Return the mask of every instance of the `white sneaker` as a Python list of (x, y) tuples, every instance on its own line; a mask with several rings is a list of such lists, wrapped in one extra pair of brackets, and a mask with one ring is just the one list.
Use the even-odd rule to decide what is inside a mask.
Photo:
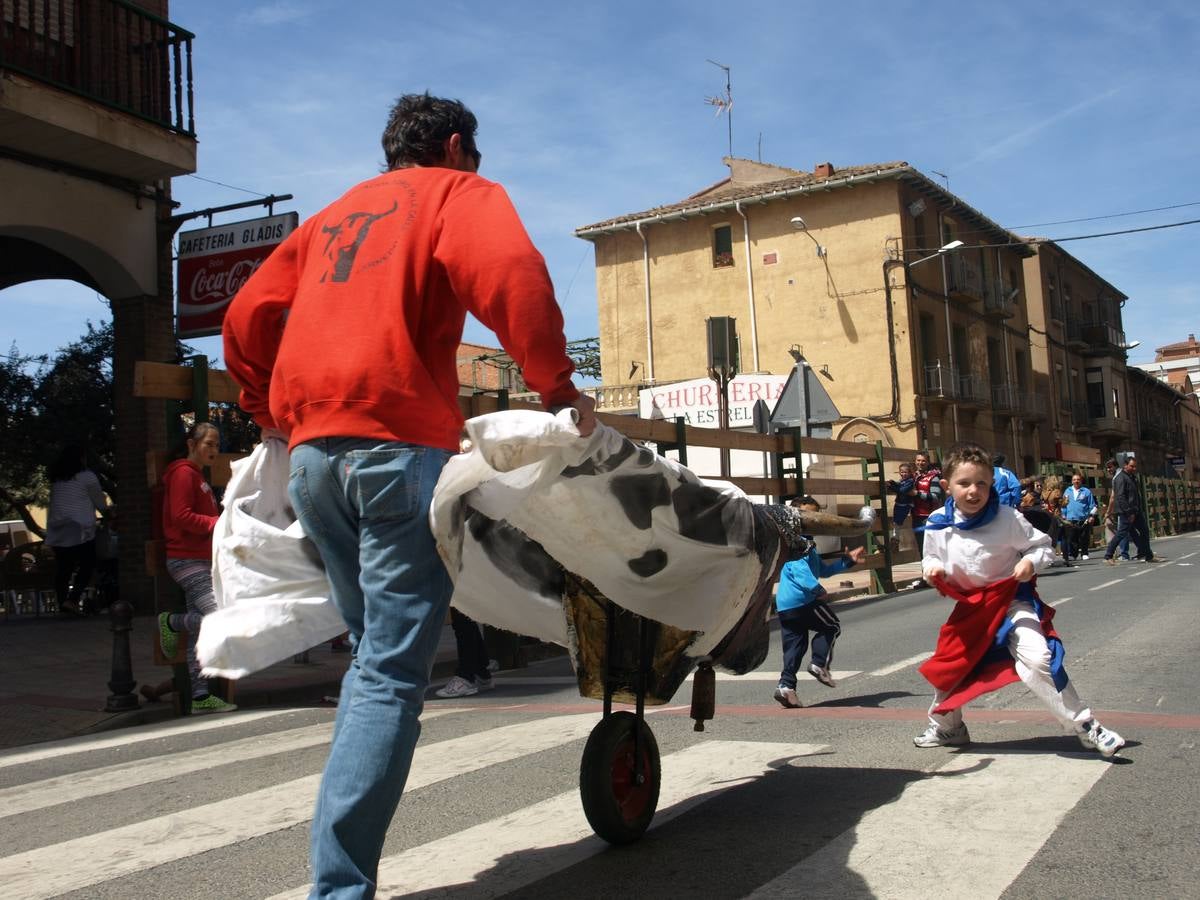
[(485, 678), (478, 676), (474, 679), (474, 685), (478, 693), (492, 690), (494, 686), (494, 681), (490, 676)]
[(962, 746), (970, 743), (970, 737), (965, 723), (960, 723), (957, 727), (949, 731), (944, 731), (931, 723), (924, 733), (914, 737), (913, 742), (916, 747), (923, 748), (929, 748), (941, 746)]
[(475, 683), (471, 682), (456, 675), (449, 680), (445, 686), (435, 692), (436, 696), (443, 698), (455, 698), (469, 696), (477, 694), (479, 690)]
[(1125, 744), (1124, 739), (1114, 731), (1105, 728), (1097, 721), (1093, 719), (1085, 730), (1076, 732), (1079, 741), (1085, 748), (1097, 750), (1104, 758), (1112, 758)]
[(495, 673), (500, 669), (500, 665), (497, 659), (489, 659), (487, 668), (490, 673)]
[(795, 690), (780, 683), (774, 693), (774, 699), (780, 703), (784, 708), (801, 708), (802, 704), (799, 700)]
[(1089, 555), (1087, 553), (1082, 553), (1079, 557), (1083, 560), (1087, 560), (1089, 559)]
[(810, 675), (815, 678), (824, 685), (830, 688), (836, 687), (836, 682), (831, 676), (829, 669), (826, 667), (821, 667), (814, 664), (810, 664), (807, 670)]

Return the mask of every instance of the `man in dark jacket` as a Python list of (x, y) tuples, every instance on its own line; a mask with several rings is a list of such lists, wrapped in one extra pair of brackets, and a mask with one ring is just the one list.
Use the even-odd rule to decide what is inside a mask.
[(1113, 509), (1118, 525), (1116, 533), (1107, 546), (1105, 554), (1105, 563), (1111, 566), (1116, 565), (1114, 554), (1122, 540), (1131, 538), (1136, 545), (1139, 558), (1147, 562), (1159, 562), (1161, 558), (1155, 557), (1151, 549), (1149, 534), (1142, 508), (1140, 493), (1135, 477), (1137, 473), (1137, 459), (1131, 456), (1126, 458), (1124, 465), (1115, 475), (1112, 483)]

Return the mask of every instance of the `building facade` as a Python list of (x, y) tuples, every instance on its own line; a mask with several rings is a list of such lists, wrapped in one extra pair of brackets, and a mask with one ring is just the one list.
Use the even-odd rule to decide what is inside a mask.
[(1138, 367), (1180, 390), (1184, 390), (1185, 378), (1191, 384), (1188, 393), (1200, 394), (1200, 344), (1194, 334), (1189, 333), (1186, 341), (1178, 342), (1156, 348), (1154, 362), (1141, 364)]
[(659, 385), (707, 374), (706, 318), (725, 315), (737, 319), (741, 372), (787, 374), (798, 352), (824, 376), (823, 384), (844, 418), (834, 428), (833, 438), (875, 441), (898, 447), (942, 446), (969, 438), (1006, 454), (1015, 468), (1032, 467), (1040, 450), (1036, 427), (1047, 415), (1044, 390), (1034, 382), (1022, 262), (1034, 252), (1028, 245), (905, 162), (838, 169), (826, 162), (809, 172), (729, 158), (730, 176), (678, 203), (621, 216), (575, 230), (595, 247), (603, 388), (596, 391), (602, 409), (627, 409), (634, 377), (639, 385)]
[(36, 0), (3, 0), (0, 27), (0, 289), (40, 279), (71, 279), (95, 290), (110, 301), (116, 344), (114, 374), (121, 517), (121, 594), (142, 609), (148, 608), (153, 583), (145, 574), (142, 546), (151, 535), (150, 493), (146, 483), (145, 450), (165, 444), (164, 405), (133, 397), (133, 365), (138, 359), (173, 361), (174, 347), (170, 178), (196, 170), (196, 140), (192, 109), (191, 52), (193, 35), (168, 21), (168, 0), (75, 0), (47, 3)]

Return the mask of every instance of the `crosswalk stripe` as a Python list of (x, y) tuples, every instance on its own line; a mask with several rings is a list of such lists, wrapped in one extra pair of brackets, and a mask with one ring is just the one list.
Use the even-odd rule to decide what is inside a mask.
[[(575, 676), (535, 676), (517, 677), (495, 676), (492, 681), (497, 688), (508, 686), (551, 686), (555, 685), (570, 686), (578, 685)], [(780, 674), (773, 670), (764, 670), (760, 669), (739, 675), (721, 671), (715, 672), (716, 680), (724, 682), (746, 681), (751, 682), (776, 682)], [(831, 674), (835, 680), (847, 679), (862, 674), (861, 670), (833, 670)], [(691, 681), (695, 673), (693, 672), (686, 680)]]
[(333, 722), (235, 740), (212, 746), (130, 761), (32, 782), (0, 790), (0, 819), (59, 804), (101, 795), (177, 777), (226, 764), (231, 760), (242, 762), (271, 755), (292, 752), (329, 743)]
[(1061, 824), (1062, 820), (1109, 768), (1094, 752), (1076, 756), (969, 753), (959, 752), (940, 770), (908, 786), (895, 801), (865, 814), (857, 825), (754, 892), (745, 900), (797, 897), (798, 886), (820, 886), (821, 895), (830, 897), (955, 898), (963, 896), (965, 873), (969, 873), (969, 895), (980, 900), (1000, 896)]
[[(0, 883), (11, 896), (39, 900), (107, 881), (217, 848), (228, 846), (301, 824), (309, 820), (320, 775), (315, 774), (231, 798), (52, 845), (0, 858)], [(598, 719), (594, 713), (539, 719), (418, 746), (406, 790), (413, 790), (586, 737)]]
[(118, 734), (104, 737), (84, 736), (40, 744), (35, 749), (0, 753), (0, 768), (12, 766), (70, 754), (115, 748), (146, 741), (172, 737), (240, 725), (285, 714), (294, 713), (295, 709), (279, 709), (253, 712), (239, 712), (199, 719), (178, 720), (168, 725), (125, 729)]
[[(609, 845), (593, 834), (582, 811), (578, 792), (570, 791), (506, 815), (381, 860), (377, 895), (387, 897), (452, 889), (456, 900), (478, 897), (497, 897), (519, 889), (607, 849)], [(819, 754), (827, 749), (824, 745), (737, 741), (707, 741), (663, 757), (659, 807), (650, 827), (657, 827), (718, 794), (759, 777), (785, 759)], [(307, 896), (308, 886), (276, 895), (269, 900), (300, 900)]]
[(872, 677), (879, 677), (889, 675), (908, 668), (926, 660), (932, 654), (929, 652), (924, 652), (868, 673)]
[(1121, 583), (1125, 579), (1121, 578), (1117, 578), (1097, 585), (1088, 589), (1090, 591), (1095, 591)]

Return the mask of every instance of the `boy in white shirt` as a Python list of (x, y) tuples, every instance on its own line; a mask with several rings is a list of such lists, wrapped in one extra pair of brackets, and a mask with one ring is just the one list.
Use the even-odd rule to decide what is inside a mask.
[(960, 710), (971, 698), (1021, 679), (1067, 729), (1073, 730), (1085, 748), (1098, 750), (1105, 758), (1113, 756), (1125, 743), (1118, 734), (1102, 727), (1076, 693), (1062, 667), (1062, 646), (1051, 626), (1054, 610), (1040, 601), (1031, 583), (1036, 571), (1050, 566), (1054, 559), (1050, 537), (1032, 527), (1016, 509), (1001, 505), (993, 486), (991, 455), (975, 444), (961, 444), (953, 448), (944, 463), (942, 485), (949, 496), (944, 509), (931, 515), (926, 524), (922, 574), (943, 594), (959, 601), (940, 633), (936, 654), (919, 669), (935, 688), (927, 730), (913, 739), (916, 747), (961, 746), (971, 742)]

